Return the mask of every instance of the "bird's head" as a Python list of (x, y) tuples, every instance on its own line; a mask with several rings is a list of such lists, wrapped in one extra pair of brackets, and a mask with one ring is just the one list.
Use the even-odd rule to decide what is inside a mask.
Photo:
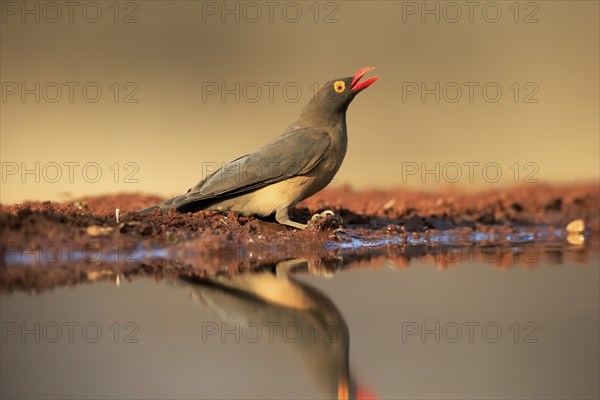
[(365, 89), (375, 82), (378, 78), (377, 76), (371, 77), (362, 81), (363, 76), (375, 68), (373, 67), (363, 67), (352, 76), (336, 79), (329, 81), (322, 86), (304, 110), (310, 113), (314, 113), (317, 109), (319, 113), (324, 113), (333, 114), (344, 113), (350, 103), (358, 93)]

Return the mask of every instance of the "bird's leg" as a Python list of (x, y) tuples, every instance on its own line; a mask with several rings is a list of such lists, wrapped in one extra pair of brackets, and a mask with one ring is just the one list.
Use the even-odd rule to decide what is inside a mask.
[(277, 209), (275, 217), (277, 222), (281, 224), (293, 227), (299, 229), (304, 230), (307, 226), (306, 224), (302, 224), (291, 220), (288, 214), (288, 210), (287, 208), (283, 208), (278, 210)]

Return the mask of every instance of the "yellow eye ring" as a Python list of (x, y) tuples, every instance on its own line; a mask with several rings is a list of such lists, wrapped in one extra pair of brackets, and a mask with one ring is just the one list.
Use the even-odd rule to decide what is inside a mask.
[(343, 81), (335, 81), (333, 87), (334, 85), (334, 90), (339, 93), (343, 92), (345, 89), (345, 82)]

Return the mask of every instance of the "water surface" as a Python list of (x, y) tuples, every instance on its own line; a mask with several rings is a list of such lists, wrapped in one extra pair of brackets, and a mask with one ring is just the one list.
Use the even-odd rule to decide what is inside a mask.
[(413, 257), (407, 262), (384, 258), (349, 263), (332, 275), (310, 274), (310, 268), (268, 268), (216, 282), (140, 278), (57, 288), (38, 294), (18, 292), (1, 296), (2, 341), (0, 383), (2, 398), (316, 398), (341, 396), (370, 394), (382, 398), (597, 398), (599, 394), (599, 253), (574, 254), (559, 249), (545, 250), (536, 264), (520, 262), (505, 269), (475, 257), (441, 268), (444, 263), (431, 257)]

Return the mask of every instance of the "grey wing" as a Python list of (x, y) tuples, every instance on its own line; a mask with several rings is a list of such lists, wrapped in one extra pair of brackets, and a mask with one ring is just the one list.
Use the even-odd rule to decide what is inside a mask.
[(327, 153), (331, 144), (329, 134), (325, 131), (307, 128), (293, 130), (281, 136), (272, 142), (252, 153), (234, 160), (215, 172), (192, 189), (179, 200), (176, 205), (187, 204), (196, 201), (209, 199), (224, 196), (235, 196), (299, 175), (305, 174), (312, 170), (323, 158)]

